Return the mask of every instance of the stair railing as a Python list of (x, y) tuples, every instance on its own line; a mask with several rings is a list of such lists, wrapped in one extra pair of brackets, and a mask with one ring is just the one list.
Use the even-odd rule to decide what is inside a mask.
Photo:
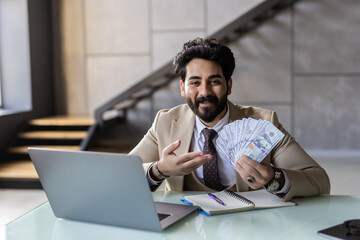
[[(93, 142), (97, 132), (104, 124), (104, 122), (115, 118), (126, 119), (127, 110), (135, 106), (138, 102), (144, 98), (152, 97), (150, 96), (159, 89), (164, 87), (177, 78), (173, 70), (172, 61), (169, 61), (168, 63), (151, 73), (142, 80), (130, 87), (130, 88), (111, 99), (95, 110), (95, 124), (89, 128), (87, 136), (82, 142), (80, 146), (80, 150), (87, 150), (89, 145)], [(216, 39), (225, 45), (234, 42), (250, 31), (258, 27), (262, 23), (284, 9), (296, 2), (296, 0), (265, 0), (260, 3), (219, 30), (207, 37)]]

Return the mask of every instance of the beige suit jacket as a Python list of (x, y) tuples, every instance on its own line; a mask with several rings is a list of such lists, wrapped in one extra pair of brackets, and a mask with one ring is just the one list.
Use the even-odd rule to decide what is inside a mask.
[[(285, 201), (297, 196), (308, 196), (322, 194), (328, 194), (330, 191), (330, 184), (329, 179), (326, 173), (299, 145), (295, 140), (283, 127), (279, 122), (276, 113), (272, 111), (260, 108), (235, 105), (229, 101), (230, 118), (230, 122), (244, 118), (264, 119), (270, 122), (286, 135), (265, 158), (263, 162), (267, 163), (284, 170), (287, 174), (291, 182), (291, 187), (288, 193), (284, 197)], [(174, 152), (179, 155), (189, 152), (192, 138), (195, 121), (195, 115), (186, 103), (168, 110), (163, 110), (159, 111), (154, 121), (152, 126), (140, 142), (130, 153), (132, 155), (137, 155), (141, 157), (146, 172), (151, 163), (160, 159), (164, 148), (179, 139), (181, 140), (181, 146)], [(193, 173), (188, 176), (172, 176), (166, 179), (166, 190), (180, 191), (184, 190), (184, 179), (191, 184), (186, 190), (210, 191), (210, 189), (200, 182)], [(242, 179), (236, 170), (235, 172), (236, 180), (235, 191), (246, 191), (250, 190), (248, 186)]]

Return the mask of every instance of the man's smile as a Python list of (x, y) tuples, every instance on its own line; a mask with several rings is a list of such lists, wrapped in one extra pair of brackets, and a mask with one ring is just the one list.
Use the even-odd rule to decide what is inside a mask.
[(204, 102), (199, 103), (199, 107), (210, 107), (215, 105), (215, 103), (213, 102), (208, 101), (204, 101)]

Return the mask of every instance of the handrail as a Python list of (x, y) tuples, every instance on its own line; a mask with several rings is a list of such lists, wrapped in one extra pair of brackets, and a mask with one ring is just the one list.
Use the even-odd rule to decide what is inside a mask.
[[(278, 11), (295, 2), (291, 0), (265, 0), (250, 10), (216, 32), (208, 36), (209, 37), (218, 39), (221, 43), (226, 44), (232, 42), (241, 37), (244, 33), (253, 29), (259, 25), (259, 23), (272, 16)], [(95, 110), (95, 122), (100, 125), (102, 125), (104, 120), (104, 113), (115, 108), (113, 107), (124, 101), (134, 99), (133, 95), (135, 94), (144, 88), (150, 88), (154, 90), (148, 94), (150, 95), (158, 88), (166, 85), (176, 78), (173, 72), (172, 60), (168, 62), (168, 63), (151, 73), (142, 80), (132, 86), (127, 90), (119, 94)], [(164, 84), (153, 84), (159, 80), (164, 82)], [(157, 85), (155, 87), (151, 85)]]
[(102, 124), (103, 120), (102, 116), (106, 111), (110, 110), (116, 105), (123, 101), (131, 99), (131, 97), (142, 89), (148, 87), (150, 87), (155, 88), (151, 86), (154, 82), (154, 81), (158, 81), (164, 78), (165, 78), (170, 81), (177, 76), (168, 73), (171, 72), (172, 67), (172, 63), (170, 62), (165, 65), (159, 69), (152, 73), (146, 77), (141, 81), (135, 84), (125, 91), (116, 96), (95, 110), (95, 122)]

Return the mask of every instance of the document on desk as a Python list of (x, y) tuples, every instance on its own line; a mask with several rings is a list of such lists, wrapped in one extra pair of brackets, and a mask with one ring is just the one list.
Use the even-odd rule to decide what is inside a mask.
[(200, 207), (203, 211), (210, 215), (226, 213), (243, 211), (252, 209), (267, 208), (271, 208), (291, 206), (295, 206), (297, 204), (293, 202), (285, 202), (280, 198), (264, 190), (251, 191), (247, 192), (236, 192), (236, 193), (226, 190), (220, 192), (212, 193), (214, 195), (225, 204), (220, 204), (207, 194), (202, 194), (185, 196), (185, 199), (191, 203), (196, 205)]

